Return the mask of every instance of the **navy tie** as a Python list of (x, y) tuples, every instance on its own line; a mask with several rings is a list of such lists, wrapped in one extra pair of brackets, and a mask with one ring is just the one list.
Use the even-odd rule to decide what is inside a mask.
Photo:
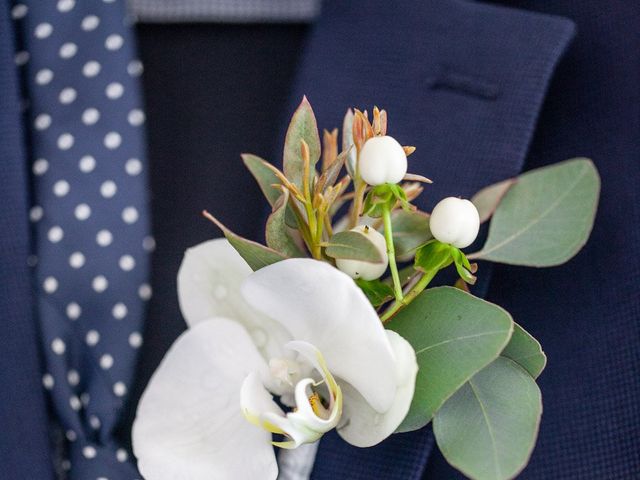
[(142, 324), (151, 289), (148, 283), (148, 257), (153, 244), (148, 225), (143, 125), (144, 119), (138, 82), (142, 67), (135, 54), (132, 32), (122, 0), (31, 0), (14, 4), (12, 13), (22, 32), (21, 47), (15, 60), (23, 69), (33, 173), (33, 204), (30, 214), (35, 233), (33, 262), (38, 293), (38, 310), (45, 369), (42, 385), (49, 391), (55, 424), (60, 426), (62, 441), (58, 442), (61, 475), (76, 480), (126, 480), (139, 477), (126, 451), (112, 438), (132, 382), (137, 351), (142, 343)]

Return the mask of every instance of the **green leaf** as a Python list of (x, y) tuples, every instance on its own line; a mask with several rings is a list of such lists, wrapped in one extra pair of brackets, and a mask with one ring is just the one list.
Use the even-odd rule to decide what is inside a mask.
[(536, 441), (542, 409), (541, 393), (533, 378), (512, 360), (500, 357), (478, 373), (449, 399), (436, 414), (433, 425), (435, 437), (441, 451), (449, 463), (474, 480), (505, 480), (515, 477), (527, 464)]
[(417, 248), (433, 238), (429, 229), (428, 214), (418, 211), (409, 211), (401, 209), (399, 210), (394, 210), (391, 215), (393, 231), (393, 239), (396, 251), (397, 258), (401, 261), (405, 261), (411, 259), (415, 254)]
[(311, 106), (305, 96), (292, 117), (285, 139), (283, 161), (284, 175), (303, 192), (302, 182), (304, 167), (301, 155), (301, 139), (306, 142), (309, 148), (311, 166), (310, 171), (310, 182), (315, 174), (315, 166), (320, 157), (321, 148), (320, 141), (316, 119)]
[(546, 365), (547, 359), (538, 341), (519, 325), (514, 322), (514, 332), (509, 342), (501, 354), (501, 356), (507, 357), (519, 364), (523, 368), (535, 379), (541, 374)]
[(439, 287), (425, 291), (395, 316), (388, 326), (407, 340), (415, 350), (419, 367), (414, 398), (408, 414), (397, 431), (411, 431), (422, 427), (428, 423), (444, 402), (475, 374), (497, 358), (508, 342), (513, 330), (513, 323), (509, 313), (497, 306), (453, 287)]
[(450, 245), (451, 256), (454, 262), (457, 271), (461, 279), (467, 283), (472, 285), (476, 283), (477, 278), (472, 274), (472, 267), (469, 261), (462, 251), (454, 246)]
[(283, 187), (281, 196), (274, 205), (273, 210), (267, 220), (265, 236), (267, 245), (274, 250), (288, 257), (304, 257), (304, 252), (296, 242), (287, 224), (286, 219), (289, 197), (289, 191)]
[(360, 278), (356, 280), (356, 284), (361, 288), (373, 306), (377, 307), (394, 298), (394, 292), (391, 286), (379, 280), (368, 281)]
[(242, 154), (241, 156), (244, 163), (247, 168), (252, 174), (257, 182), (265, 197), (273, 209), (275, 204), (282, 194), (279, 189), (273, 187), (273, 185), (280, 185), (281, 183), (277, 176), (266, 166), (267, 162), (258, 156), (251, 154)]
[(417, 249), (415, 257), (414, 266), (415, 269), (425, 272), (432, 272), (444, 268), (453, 262), (450, 245), (442, 243), (436, 240), (430, 240), (424, 245)]
[(287, 257), (272, 249), (250, 240), (244, 238), (236, 234), (230, 230), (216, 218), (205, 212), (205, 216), (217, 225), (222, 231), (229, 242), (243, 258), (251, 268), (252, 270), (256, 271), (264, 267), (278, 262), (287, 258)]
[(487, 221), (493, 214), (504, 196), (511, 187), (518, 179), (508, 179), (484, 188), (477, 193), (472, 197), (471, 201), (476, 207), (479, 213), (481, 223)]
[(390, 211), (395, 206), (396, 202), (395, 194), (390, 184), (382, 184), (371, 189), (366, 196), (363, 205), (363, 213), (368, 216), (375, 218), (380, 218), (383, 214), (385, 204)]
[(334, 258), (358, 260), (374, 263), (383, 263), (383, 257), (378, 249), (365, 234), (355, 231), (344, 231), (335, 234), (327, 244), (325, 253), (330, 257)]
[(531, 171), (519, 177), (517, 183), (510, 188), (494, 213), (486, 243), (481, 251), (469, 257), (510, 264), (540, 267), (559, 265), (573, 257), (587, 241), (592, 228), (597, 207), (600, 185), (599, 173), (589, 159), (574, 159), (551, 166)]

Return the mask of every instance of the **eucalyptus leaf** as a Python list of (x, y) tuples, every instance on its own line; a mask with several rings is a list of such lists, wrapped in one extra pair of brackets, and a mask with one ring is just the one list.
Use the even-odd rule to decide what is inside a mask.
[(471, 200), (479, 212), (480, 222), (482, 223), (488, 220), (493, 214), (504, 196), (511, 187), (518, 179), (508, 179), (484, 188), (474, 195)]
[(242, 154), (241, 156), (245, 165), (254, 177), (268, 202), (273, 209), (275, 204), (281, 195), (281, 191), (278, 189), (273, 187), (273, 185), (280, 185), (281, 183), (279, 179), (267, 165), (267, 163), (264, 159), (252, 154)]
[(288, 257), (305, 257), (304, 252), (296, 242), (291, 231), (287, 224), (286, 219), (289, 197), (289, 191), (283, 188), (281, 195), (274, 205), (272, 214), (267, 218), (265, 236), (267, 245), (274, 250)]
[(415, 254), (417, 248), (426, 243), (433, 238), (429, 229), (428, 220), (429, 216), (426, 213), (418, 211), (409, 211), (402, 209), (393, 211), (391, 216), (393, 231), (393, 239), (396, 251), (397, 258), (401, 261), (406, 261), (411, 259)]
[(439, 287), (424, 291), (412, 302), (395, 316), (387, 326), (408, 341), (414, 348), (419, 366), (414, 397), (408, 414), (398, 429), (400, 432), (418, 429), (427, 424), (446, 400), (479, 371), (496, 359), (507, 344), (513, 331), (513, 323), (509, 313), (497, 306), (454, 287)]
[(447, 401), (436, 413), (433, 424), (435, 438), (442, 453), (449, 463), (474, 480), (506, 480), (514, 477), (526, 466), (536, 442), (542, 409), (541, 393), (533, 378), (515, 362), (504, 357), (500, 357), (475, 375)]
[(329, 257), (343, 259), (359, 260), (374, 263), (382, 263), (384, 260), (379, 250), (369, 238), (364, 234), (357, 231), (345, 231), (334, 234), (326, 246), (325, 252)]
[(517, 183), (510, 188), (494, 213), (486, 243), (481, 251), (468, 257), (509, 264), (541, 267), (559, 265), (573, 257), (587, 241), (592, 228), (597, 207), (600, 187), (599, 175), (591, 160), (579, 158), (528, 172), (519, 177)]
[(316, 119), (311, 106), (305, 96), (292, 117), (285, 139), (283, 161), (284, 173), (289, 180), (298, 187), (300, 191), (303, 191), (303, 183), (304, 167), (301, 155), (301, 140), (305, 141), (309, 147), (310, 161), (310, 183), (315, 173), (315, 166), (320, 157), (321, 148), (320, 141)]
[(547, 359), (538, 341), (519, 325), (514, 322), (514, 332), (509, 342), (500, 355), (509, 358), (517, 363), (523, 368), (535, 379), (541, 374), (546, 365)]
[(264, 246), (258, 243), (244, 238), (234, 233), (218, 220), (207, 212), (205, 212), (205, 216), (219, 227), (229, 242), (248, 264), (254, 272), (264, 267), (278, 262), (287, 258), (287, 257), (272, 249)]

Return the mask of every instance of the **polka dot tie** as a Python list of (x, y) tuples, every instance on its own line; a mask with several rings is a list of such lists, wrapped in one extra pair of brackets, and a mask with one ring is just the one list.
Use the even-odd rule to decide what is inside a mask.
[(125, 480), (139, 477), (126, 450), (117, 445), (112, 436), (132, 382), (136, 352), (142, 342), (141, 332), (145, 303), (152, 293), (147, 280), (149, 251), (154, 247), (148, 231), (143, 128), (144, 118), (138, 86), (141, 64), (134, 57), (135, 48), (122, 0), (33, 0), (13, 4), (12, 14), (22, 34), (20, 51), (16, 52), (16, 61), (23, 69), (33, 171), (33, 204), (30, 214), (35, 233), (35, 252), (31, 258), (37, 283), (39, 318), (46, 372), (41, 381), (50, 394), (55, 423), (62, 427), (64, 442), (60, 442), (60, 476), (81, 480)]

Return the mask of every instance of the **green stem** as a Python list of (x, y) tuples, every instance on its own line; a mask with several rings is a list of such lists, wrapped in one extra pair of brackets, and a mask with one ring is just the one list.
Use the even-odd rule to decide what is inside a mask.
[(433, 279), (439, 270), (435, 269), (425, 273), (409, 292), (400, 301), (396, 300), (392, 306), (382, 315), (381, 320), (384, 323), (394, 316), (399, 310), (410, 303), (426, 288)]
[(395, 256), (395, 249), (393, 239), (391, 216), (391, 211), (389, 206), (386, 202), (383, 206), (384, 235), (386, 243), (389, 264), (393, 281), (394, 291), (396, 302), (401, 302), (403, 299), (402, 285), (400, 281), (398, 269)]

